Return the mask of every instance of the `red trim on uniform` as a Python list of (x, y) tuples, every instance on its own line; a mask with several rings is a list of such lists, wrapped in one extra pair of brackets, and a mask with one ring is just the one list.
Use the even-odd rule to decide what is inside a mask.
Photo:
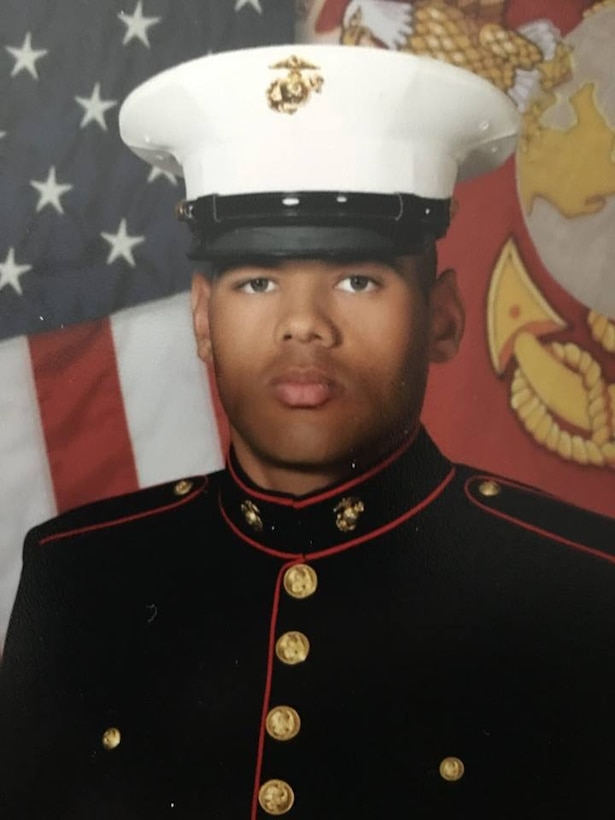
[[(351, 540), (316, 552), (306, 553), (302, 556), (304, 560), (312, 560), (329, 556), (361, 544), (378, 536), (386, 533), (398, 526), (416, 514), (435, 500), (452, 480), (456, 471), (453, 466), (444, 479), (428, 496), (397, 518), (378, 528)], [(282, 552), (263, 545), (241, 532), (225, 512), (220, 496), (219, 498), (219, 508), (227, 524), (239, 538), (261, 551), (273, 556), (286, 559), (297, 558), (298, 554)]]
[(263, 697), (263, 705), (259, 733), (251, 815), (251, 820), (256, 820), (259, 807), (258, 798), (262, 768), (266, 730), (266, 718), (268, 713), (272, 682), (275, 644), (276, 637), (277, 619), (279, 609), (280, 593), (283, 575), (288, 568), (299, 562), (295, 560), (283, 565), (278, 574), (275, 589), (271, 615), (265, 687)]
[[(594, 556), (615, 564), (615, 557), (583, 544), (574, 541), (550, 531), (536, 526), (496, 509), (491, 508), (474, 497), (469, 490), (470, 483), (482, 479), (493, 480), (505, 486), (511, 486), (515, 488), (528, 489), (522, 485), (517, 485), (513, 482), (507, 482), (497, 478), (487, 476), (479, 477), (474, 476), (466, 481), (464, 488), (467, 497), (478, 507), (490, 513), (495, 516), (508, 521), (536, 534), (558, 542), (564, 545)], [(543, 495), (559, 501), (555, 496), (537, 491), (535, 495)]]
[(153, 515), (165, 512), (178, 507), (192, 500), (204, 491), (208, 485), (209, 479), (205, 477), (202, 486), (195, 491), (169, 504), (159, 507), (119, 518), (112, 521), (106, 521), (47, 536), (40, 539), (39, 544), (43, 546), (51, 542), (81, 534), (110, 527), (117, 526)]
[(467, 483), (473, 480), (481, 481), (485, 480), (492, 481), (504, 486), (510, 487), (524, 491), (531, 495), (539, 496), (557, 501), (561, 503), (562, 498), (546, 490), (506, 478), (489, 474), (476, 474), (470, 479), (468, 479)]
[(132, 492), (140, 488), (124, 406), (110, 321), (105, 319), (31, 337), (29, 343), (31, 360), (52, 482), (59, 513), (96, 499)]
[(236, 473), (232, 464), (228, 463), (228, 468), (236, 484), (249, 495), (264, 501), (297, 509), (301, 509), (343, 493), (383, 471), (412, 445), (418, 433), (419, 425), (415, 429), (398, 449), (385, 459), (377, 464), (369, 470), (341, 485), (336, 486), (321, 493), (304, 499), (287, 498), (257, 490), (247, 486)]

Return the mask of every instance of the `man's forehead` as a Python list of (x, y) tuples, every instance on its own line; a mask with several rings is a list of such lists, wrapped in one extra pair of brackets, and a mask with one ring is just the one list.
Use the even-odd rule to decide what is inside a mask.
[(425, 261), (434, 258), (435, 251), (429, 248), (419, 254), (407, 255), (343, 255), (332, 257), (317, 257), (250, 258), (231, 260), (211, 265), (208, 272), (211, 277), (216, 278), (235, 273), (244, 273), (257, 276), (277, 272), (282, 273), (312, 273), (319, 272), (328, 273), (360, 271), (367, 271), (377, 269), (388, 269), (397, 273), (402, 273), (417, 268)]

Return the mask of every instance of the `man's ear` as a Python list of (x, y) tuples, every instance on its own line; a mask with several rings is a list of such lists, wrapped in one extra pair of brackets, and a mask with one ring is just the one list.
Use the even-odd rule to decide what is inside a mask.
[(435, 363), (444, 363), (449, 361), (456, 355), (463, 335), (465, 324), (465, 309), (457, 286), (456, 273), (453, 269), (447, 269), (435, 279), (429, 294), (430, 306), (430, 362)]
[(211, 282), (201, 273), (194, 273), (192, 278), (191, 301), (194, 334), (197, 346), (197, 352), (200, 359), (207, 364), (211, 359), (211, 345), (209, 319), (209, 304), (211, 289)]

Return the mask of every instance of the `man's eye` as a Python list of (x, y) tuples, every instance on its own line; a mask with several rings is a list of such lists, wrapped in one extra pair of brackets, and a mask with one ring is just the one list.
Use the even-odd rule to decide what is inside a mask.
[(372, 277), (365, 275), (356, 275), (356, 274), (347, 277), (341, 280), (338, 285), (341, 290), (354, 293), (372, 291), (376, 289), (378, 285), (376, 281)]
[(275, 284), (271, 279), (264, 277), (257, 277), (240, 283), (239, 288), (238, 289), (246, 293), (265, 293), (274, 289)]

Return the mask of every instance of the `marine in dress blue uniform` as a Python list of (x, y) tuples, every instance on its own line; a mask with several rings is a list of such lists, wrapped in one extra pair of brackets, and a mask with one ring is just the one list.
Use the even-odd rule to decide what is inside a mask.
[[(0, 816), (33, 820), (255, 818), (286, 815), (299, 820), (354, 818), (611, 818), (615, 815), (614, 652), (615, 523), (531, 488), (447, 460), (416, 418), (371, 464), (354, 457), (333, 481), (300, 493), (255, 482), (239, 425), (225, 471), (181, 480), (75, 509), (33, 529), (26, 538), (23, 570), (0, 669)], [(452, 162), (473, 172), (487, 169), (511, 150), (516, 120), (505, 99), (481, 80), (423, 58), (332, 47), (299, 47), (222, 55), (173, 69), (138, 90), (123, 107), (123, 138), (146, 159), (184, 171), (189, 196), (179, 211), (194, 233), (193, 257), (212, 261), (212, 276), (226, 277), (250, 260), (251, 279), (237, 287), (258, 293), (271, 260), (324, 259), (333, 270), (342, 258), (369, 260), (425, 254), (447, 227)], [(404, 175), (388, 167), (341, 168), (329, 124), (344, 105), (338, 144), (369, 82), (396, 89), (399, 118), (379, 135), (387, 156), (386, 134), (418, 148)], [(260, 92), (267, 109), (255, 114), (252, 153), (283, 129), (278, 186), (265, 189), (272, 168), (243, 174), (241, 152), (203, 123), (208, 106), (248, 110)], [(294, 140), (329, 158), (329, 186), (287, 150)], [(302, 122), (293, 118), (331, 85), (332, 101)], [(380, 122), (359, 152), (373, 153)], [(416, 129), (439, 136), (438, 152)]]

